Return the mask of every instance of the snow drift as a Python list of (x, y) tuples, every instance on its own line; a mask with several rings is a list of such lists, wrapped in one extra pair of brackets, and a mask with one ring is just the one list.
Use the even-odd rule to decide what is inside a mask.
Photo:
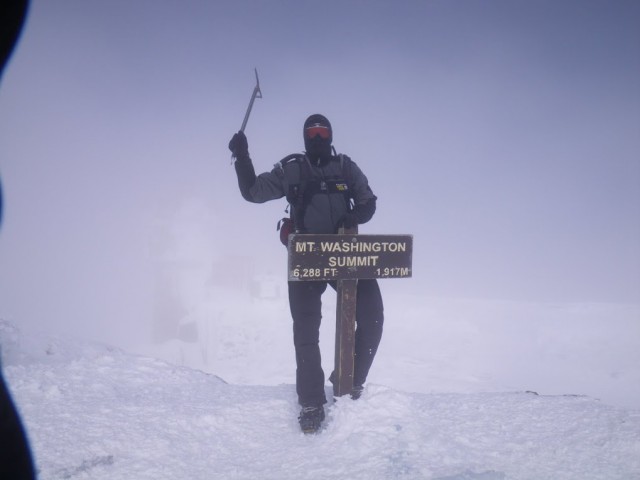
[(400, 391), (378, 384), (369, 384), (358, 402), (343, 397), (329, 405), (326, 426), (319, 435), (305, 436), (298, 429), (294, 385), (271, 386), (230, 385), (217, 376), (143, 356), (132, 355), (107, 346), (52, 337), (24, 337), (7, 322), (0, 323), (0, 341), (3, 346), (4, 372), (28, 431), (40, 479), (257, 479), (317, 479), (321, 478), (479, 480), (516, 479), (640, 479), (640, 411), (610, 406), (585, 396), (546, 396), (528, 392), (457, 394), (419, 394)]

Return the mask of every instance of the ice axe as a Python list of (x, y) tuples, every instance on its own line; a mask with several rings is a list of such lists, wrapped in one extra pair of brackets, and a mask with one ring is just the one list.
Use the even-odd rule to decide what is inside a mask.
[(256, 79), (256, 84), (253, 91), (244, 119), (241, 126), (240, 131), (244, 132), (246, 126), (251, 112), (254, 101), (257, 98), (262, 98), (262, 94), (260, 88), (258, 75), (257, 68), (254, 68)]

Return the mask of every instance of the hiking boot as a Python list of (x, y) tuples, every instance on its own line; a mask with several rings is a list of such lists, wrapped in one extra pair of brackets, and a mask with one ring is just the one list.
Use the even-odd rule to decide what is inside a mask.
[(306, 434), (316, 433), (321, 427), (321, 425), (325, 417), (324, 409), (322, 405), (315, 406), (309, 406), (303, 407), (298, 418), (301, 430)]
[[(353, 400), (356, 400), (360, 398), (364, 390), (364, 386), (362, 385), (354, 385), (352, 388), (350, 395)], [(333, 370), (329, 377), (329, 380), (334, 386), (337, 380), (335, 372)]]
[(364, 390), (364, 386), (362, 385), (354, 385), (353, 387), (350, 395), (352, 400), (356, 400), (360, 398)]

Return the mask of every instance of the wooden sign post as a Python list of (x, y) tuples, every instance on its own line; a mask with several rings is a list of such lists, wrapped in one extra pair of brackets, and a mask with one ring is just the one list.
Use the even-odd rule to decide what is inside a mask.
[(413, 239), (412, 235), (360, 235), (355, 230), (332, 234), (294, 234), (289, 236), (288, 253), (288, 281), (328, 281), (336, 283), (337, 297), (335, 362), (334, 369), (335, 376), (333, 384), (335, 397), (351, 393), (353, 386), (355, 327), (357, 284), (358, 279), (408, 278), (412, 276), (412, 253)]
[[(355, 328), (357, 293), (357, 285), (358, 279), (338, 279), (336, 287), (337, 296), (336, 307), (336, 320), (334, 366), (335, 377), (333, 386), (334, 396), (338, 397), (350, 393), (353, 388), (353, 383), (355, 352)], [(340, 228), (339, 233), (353, 235), (357, 234), (357, 226), (352, 229)]]

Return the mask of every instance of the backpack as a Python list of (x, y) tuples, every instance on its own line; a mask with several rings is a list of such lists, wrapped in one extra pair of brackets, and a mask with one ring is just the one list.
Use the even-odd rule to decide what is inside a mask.
[(312, 196), (321, 191), (337, 192), (343, 194), (346, 202), (348, 211), (352, 211), (353, 207), (351, 196), (352, 162), (348, 155), (338, 154), (341, 166), (341, 179), (329, 181), (309, 181), (311, 174), (311, 167), (307, 158), (304, 154), (290, 154), (275, 165), (281, 169), (283, 175), (287, 178), (289, 189), (286, 193), (288, 204), (284, 212), (289, 212), (289, 217), (285, 217), (278, 221), (277, 229), (280, 233), (280, 241), (288, 247), (288, 236), (293, 233), (302, 233), (306, 231), (303, 221), (306, 208)]

